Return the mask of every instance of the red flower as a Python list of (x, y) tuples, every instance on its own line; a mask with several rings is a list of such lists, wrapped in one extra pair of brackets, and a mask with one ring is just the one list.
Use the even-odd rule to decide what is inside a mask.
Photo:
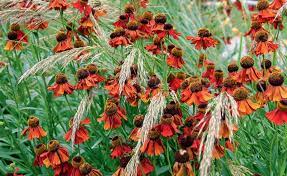
[(51, 167), (49, 166), (55, 167), (61, 165), (62, 165), (69, 160), (69, 155), (68, 151), (65, 147), (61, 146), (59, 142), (56, 140), (51, 140), (48, 144), (48, 151), (41, 154), (41, 157), (44, 158), (43, 163), (44, 163), (46, 167)]
[(175, 135), (175, 134), (179, 132), (179, 131), (176, 124), (174, 123), (173, 116), (170, 114), (164, 114), (161, 118), (160, 124), (156, 126), (156, 127), (160, 133), (163, 137), (171, 137)]
[(56, 39), (58, 43), (54, 48), (53, 51), (56, 53), (62, 52), (68, 50), (72, 49), (73, 47), (71, 40), (70, 41), (66, 33), (62, 32), (59, 32), (56, 37)]
[(263, 30), (264, 31), (260, 31), (256, 32), (255, 36), (256, 46), (253, 50), (253, 51), (256, 55), (256, 56), (265, 54), (276, 51), (277, 47), (278, 49), (278, 44), (274, 44), (272, 41), (268, 41), (268, 32), (267, 32)]
[(257, 4), (257, 6), (258, 14), (254, 14), (252, 17), (253, 19), (257, 19), (255, 20), (261, 23), (270, 22), (272, 22), (273, 21), (276, 15), (276, 11), (270, 8), (269, 7), (269, 2), (266, 0), (259, 0)]
[(154, 24), (153, 16), (152, 12), (148, 11), (147, 11), (145, 12), (144, 12), (140, 20), (139, 19), (140, 24), (139, 26), (139, 30), (145, 34), (147, 36), (152, 36), (152, 28)]
[(166, 49), (165, 44), (164, 46), (164, 41), (160, 38), (157, 36), (153, 39), (153, 44), (147, 45), (145, 47), (146, 50), (154, 54), (154, 55), (163, 54)]
[(272, 111), (266, 113), (266, 117), (272, 122), (277, 125), (281, 125), (287, 123), (287, 103), (286, 99), (282, 99), (282, 101), (281, 99), (279, 103), (278, 101), (277, 108)]
[(121, 120), (123, 119), (127, 120), (127, 119), (124, 113), (118, 108), (116, 104), (110, 101), (108, 101), (104, 112), (98, 120), (100, 122), (104, 122), (104, 129), (107, 130), (114, 129), (120, 127), (122, 124)]
[(17, 50), (21, 50), (23, 49), (22, 42), (21, 42), (17, 39), (18, 37), (17, 38), (18, 34), (14, 31), (10, 31), (8, 34), (8, 39), (4, 48), (4, 50), (9, 51)]
[(86, 69), (88, 70), (89, 74), (89, 79), (91, 80), (96, 84), (97, 84), (104, 81), (105, 79), (104, 77), (98, 74), (98, 70), (96, 65), (94, 64), (91, 64), (87, 65)]
[(154, 167), (148, 158), (143, 157), (143, 155), (141, 155), (140, 158), (140, 162), (137, 168), (138, 175), (140, 176), (144, 175), (142, 176), (150, 174), (154, 169)]
[(55, 84), (52, 86), (48, 87), (48, 90), (53, 91), (55, 96), (60, 96), (68, 94), (72, 94), (74, 89), (74, 88), (75, 87), (70, 84), (69, 83), (66, 76), (64, 74), (60, 73), (61, 74), (57, 74), (55, 78)]
[(167, 19), (165, 14), (160, 14), (162, 13), (158, 14), (157, 14), (154, 19), (154, 23), (155, 22), (152, 28), (152, 32), (157, 33), (157, 34), (163, 31), (164, 29), (164, 24), (165, 24)]
[(78, 79), (78, 83), (76, 84), (75, 89), (80, 90), (89, 90), (94, 87), (96, 86), (96, 84), (92, 78), (91, 79), (90, 74), (88, 70), (89, 69), (83, 68), (77, 71), (76, 75)]
[(44, 165), (43, 161), (43, 157), (42, 159), (41, 154), (46, 153), (44, 152), (48, 152), (47, 151), (46, 145), (42, 144), (38, 144), (34, 149), (35, 153), (35, 158), (33, 164), (35, 166), (43, 167), (42, 166)]
[(82, 175), (80, 171), (80, 166), (85, 162), (83, 157), (79, 156), (76, 156), (72, 159), (71, 164), (72, 166), (70, 170), (70, 176), (82, 176)]
[(135, 127), (131, 132), (129, 138), (130, 139), (134, 141), (138, 141), (138, 140), (141, 136), (140, 131), (143, 124), (144, 116), (142, 115), (136, 115), (134, 118), (133, 123)]
[(202, 78), (207, 78), (208, 80), (212, 80), (213, 78), (214, 73), (215, 69), (215, 64), (212, 62), (208, 62), (210, 63), (207, 63), (206, 67), (206, 71), (202, 73)]
[(176, 92), (181, 86), (182, 82), (183, 83), (186, 76), (183, 72), (179, 72), (181, 73), (177, 73), (175, 76), (172, 74), (171, 73), (168, 77), (168, 81), (167, 79), (169, 86), (169, 88), (174, 91)]
[(29, 42), (28, 41), (28, 36), (20, 29), (20, 25), (16, 23), (12, 24), (10, 27), (11, 31), (12, 31), (16, 32), (17, 36), (17, 41), (25, 43)]
[(223, 71), (221, 70), (215, 70), (214, 74), (212, 75), (212, 79), (210, 81), (214, 86), (216, 88), (221, 88), (223, 83)]
[(68, 2), (67, 4), (66, 0), (51, 0), (49, 4), (49, 8), (51, 9), (60, 10), (64, 10), (68, 8)]
[(127, 29), (126, 28), (128, 27), (126, 26), (129, 20), (127, 16), (125, 15), (120, 15), (118, 20), (112, 24), (116, 27), (119, 28)]
[(197, 50), (204, 49), (204, 50), (210, 47), (215, 47), (218, 43), (218, 41), (213, 39), (211, 36), (213, 35), (208, 31), (210, 30), (203, 28), (198, 31), (198, 37), (188, 36), (186, 38), (187, 40), (191, 40), (191, 43), (196, 45), (195, 46), (195, 47)]
[(81, 33), (83, 35), (88, 36), (92, 33), (95, 32), (96, 34), (96, 31), (94, 29), (94, 25), (92, 21), (89, 16), (83, 16), (80, 20), (79, 22), (80, 26), (78, 29), (79, 33)]
[(273, 1), (269, 6), (269, 8), (274, 10), (278, 10), (285, 4), (286, 0), (273, 0)]
[(282, 74), (278, 72), (273, 72), (269, 77), (268, 81), (270, 85), (268, 86), (266, 92), (265, 90), (265, 95), (267, 96), (269, 100), (274, 101), (279, 101), (283, 99), (287, 99), (287, 87), (283, 85), (284, 81), (284, 78)]
[(228, 68), (228, 76), (233, 78), (236, 79), (238, 78), (238, 72), (239, 68), (237, 64), (233, 62), (229, 64), (227, 70)]
[(143, 37), (147, 38), (149, 36), (145, 35), (144, 34), (144, 33), (139, 30), (139, 26), (137, 21), (131, 21), (127, 23), (126, 35), (128, 36), (131, 42), (133, 42), (140, 38), (144, 38)]
[(112, 34), (111, 32), (110, 38), (111, 38), (109, 42), (109, 45), (115, 48), (117, 48), (119, 46), (126, 46), (131, 44), (130, 40), (125, 36), (126, 34), (125, 30), (122, 28), (116, 28)]
[(113, 138), (112, 141), (111, 158), (116, 158), (121, 157), (125, 154), (127, 154), (131, 152), (132, 150), (132, 148), (126, 144), (124, 143), (123, 142), (121, 137), (117, 136)]
[(71, 166), (69, 162), (65, 162), (59, 165), (53, 166), (53, 168), (52, 168), (54, 172), (54, 176), (69, 176), (70, 170), (71, 170)]
[(173, 120), (174, 122), (177, 126), (181, 126), (182, 124), (182, 111), (181, 111), (179, 103), (177, 103), (173, 101), (172, 101), (167, 104), (165, 109), (164, 110), (164, 114), (169, 114), (173, 116)]
[(150, 156), (157, 156), (163, 153), (164, 152), (164, 148), (162, 142), (160, 138), (160, 133), (156, 128), (152, 128), (149, 132), (148, 134), (148, 138), (145, 142), (141, 148), (141, 152), (144, 153), (145, 153)]
[(28, 140), (31, 140), (36, 138), (39, 139), (46, 136), (47, 134), (39, 124), (39, 119), (37, 117), (33, 116), (31, 116), (30, 118), (29, 116), (28, 123), (27, 121), (29, 127), (25, 128), (22, 132), (22, 135), (24, 135), (28, 134)]
[(266, 30), (262, 27), (262, 23), (260, 23), (256, 21), (252, 21), (251, 26), (249, 31), (245, 33), (245, 36), (250, 36), (252, 40), (255, 38), (255, 33), (262, 30)]
[(161, 88), (160, 80), (156, 75), (152, 75), (148, 81), (148, 88), (147, 86), (146, 91), (145, 93), (141, 95), (141, 100), (144, 102), (148, 102), (149, 100), (149, 99), (158, 94)]
[(176, 47), (171, 50), (171, 55), (170, 53), (167, 59), (167, 64), (172, 67), (175, 68), (179, 69), (180, 67), (181, 69), (184, 64), (184, 60), (182, 58), (183, 52), (181, 48), (178, 48)]
[(182, 33), (180, 33), (173, 29), (173, 26), (170, 24), (164, 24), (163, 31), (159, 31), (158, 33), (158, 37), (161, 38), (165, 38), (167, 36), (172, 36), (175, 40), (179, 40), (178, 39), (181, 34)]
[(185, 150), (179, 150), (179, 151), (175, 153), (175, 163), (173, 167), (173, 175), (178, 176), (185, 176), (183, 175), (191, 176), (195, 176), (189, 159), (189, 155), (187, 151)]
[[(83, 143), (89, 139), (89, 133), (85, 126), (86, 125), (87, 125), (91, 123), (89, 118), (87, 118), (83, 120), (80, 123), (80, 125), (78, 129), (76, 130), (75, 135), (75, 142), (73, 143), (78, 144), (79, 144)], [(70, 141), (71, 139), (72, 130), (73, 126), (73, 117), (70, 121), (70, 128), (67, 133), (66, 133), (64, 137), (66, 141)]]
[(218, 141), (217, 141), (215, 145), (214, 146), (212, 153), (213, 159), (219, 159), (223, 157), (224, 157), (225, 153), (224, 147), (220, 145)]
[(92, 11), (92, 8), (91, 7), (88, 3), (88, 0), (77, 0), (77, 2), (72, 3), (73, 7), (79, 10), (80, 13), (84, 13), (86, 15), (84, 16), (88, 16)]
[(240, 65), (244, 68), (238, 73), (238, 77), (237, 78), (239, 82), (244, 83), (255, 81), (259, 80), (261, 78), (261, 74), (254, 66), (254, 61), (252, 57), (248, 56), (245, 56), (241, 58), (240, 63)]
[(94, 168), (89, 164), (87, 163), (83, 163), (85, 164), (81, 164), (79, 170), (80, 168), (80, 171), (81, 175), (86, 176), (103, 176), (103, 174), (98, 170)]
[(45, 21), (39, 17), (33, 17), (32, 19), (28, 21), (26, 25), (27, 25), (27, 29), (32, 30), (42, 30), (48, 28), (48, 23), (49, 22)]
[(237, 86), (237, 83), (235, 78), (233, 77), (228, 77), (224, 79), (223, 82), (223, 86), (221, 91), (226, 92), (231, 95), (233, 94), (233, 92)]

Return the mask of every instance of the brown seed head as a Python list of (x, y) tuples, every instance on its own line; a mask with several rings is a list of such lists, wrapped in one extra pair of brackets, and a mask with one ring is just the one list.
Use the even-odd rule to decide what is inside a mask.
[(249, 68), (250, 68), (254, 65), (254, 61), (252, 57), (249, 56), (245, 56), (241, 58), (240, 63), (241, 66), (246, 69)]
[(255, 34), (255, 41), (258, 42), (266, 42), (268, 39), (268, 32), (264, 30), (260, 30), (261, 31), (257, 31)]
[(269, 83), (273, 86), (281, 86), (284, 82), (284, 78), (282, 74), (277, 72), (275, 72), (271, 74), (268, 79)]
[(211, 37), (212, 35), (209, 31), (209, 30), (205, 28), (202, 28), (198, 30), (198, 36), (203, 38), (204, 37)]
[(65, 74), (61, 73), (60, 73), (55, 76), (55, 80), (56, 84), (61, 84), (59, 85), (64, 84), (68, 82), (68, 80)]
[(233, 93), (233, 96), (236, 101), (240, 101), (244, 100), (248, 98), (248, 94), (249, 94), (248, 90), (242, 87), (238, 87), (240, 88), (235, 89)]

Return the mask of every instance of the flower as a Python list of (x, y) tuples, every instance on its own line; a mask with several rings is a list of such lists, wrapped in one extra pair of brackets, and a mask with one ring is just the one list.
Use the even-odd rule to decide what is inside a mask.
[(277, 47), (278, 49), (278, 44), (274, 44), (272, 41), (268, 41), (268, 32), (264, 30), (262, 30), (255, 33), (255, 35), (256, 46), (253, 50), (253, 51), (256, 55), (256, 56), (265, 54), (276, 51)]
[(129, 21), (128, 17), (125, 15), (120, 15), (117, 21), (113, 23), (114, 26), (120, 28), (118, 27), (125, 29), (128, 27), (126, 26)]
[(75, 87), (76, 90), (89, 90), (94, 87), (96, 86), (96, 84), (92, 78), (91, 79), (90, 74), (87, 68), (82, 68), (77, 71), (76, 76), (78, 80), (78, 82)]
[[(78, 129), (76, 129), (75, 136), (75, 142), (73, 143), (78, 144), (79, 144), (83, 143), (89, 139), (89, 133), (85, 126), (86, 125), (90, 124), (91, 123), (89, 118), (85, 118), (84, 120), (81, 120), (79, 125), (80, 125)], [(70, 129), (68, 131), (65, 135), (64, 137), (66, 141), (70, 141), (71, 139), (72, 132), (73, 128), (73, 118), (71, 118), (70, 121), (69, 126), (70, 124)]]
[(52, 168), (54, 172), (54, 176), (64, 176), (68, 175), (71, 169), (71, 166), (69, 162), (63, 162), (62, 164), (54, 166)]
[(148, 37), (143, 34), (145, 33), (143, 33), (139, 30), (137, 29), (139, 29), (139, 25), (137, 21), (131, 21), (127, 23), (126, 35), (128, 36), (131, 42), (133, 42), (140, 38), (144, 37)]
[(44, 20), (39, 16), (40, 17), (34, 17), (29, 20), (26, 25), (27, 25), (27, 29), (32, 30), (42, 30), (48, 28), (48, 22)]
[(276, 15), (276, 11), (272, 10), (274, 9), (269, 8), (269, 4), (268, 0), (259, 0), (257, 3), (257, 7), (258, 13), (253, 15), (252, 18), (261, 23), (269, 22), (273, 23), (272, 22), (274, 19)]
[(112, 142), (110, 143), (112, 143), (111, 152), (111, 158), (118, 158), (124, 155), (125, 154), (130, 153), (132, 150), (132, 148), (128, 145), (124, 143), (123, 142), (121, 137), (117, 136), (116, 136), (112, 138)]
[(252, 21), (251, 26), (249, 31), (245, 33), (245, 36), (250, 36), (252, 40), (255, 38), (255, 33), (262, 30), (266, 30), (262, 27), (262, 23), (261, 23), (257, 21)]
[(182, 58), (183, 52), (181, 48), (175, 47), (171, 50), (171, 54), (168, 55), (167, 59), (167, 63), (170, 67), (177, 68), (177, 69), (182, 68), (182, 67), (184, 64), (185, 63), (183, 59)]
[(52, 166), (53, 167), (58, 166), (63, 164), (69, 160), (69, 155), (68, 151), (65, 147), (61, 146), (59, 142), (56, 140), (50, 140), (48, 144), (48, 151), (41, 154), (41, 158), (42, 156), (44, 158), (43, 162), (47, 168), (48, 167)]
[(140, 158), (140, 163), (139, 163), (137, 168), (137, 172), (139, 176), (144, 175), (142, 176), (150, 174), (154, 169), (154, 167), (149, 159), (144, 157), (144, 155), (141, 155)]
[[(119, 74), (117, 74), (116, 77), (111, 79), (106, 82), (105, 89), (108, 90), (110, 95), (114, 97), (118, 97), (120, 96), (119, 93), (120, 88), (119, 79)], [(131, 79), (127, 79), (123, 87), (122, 94), (126, 96), (128, 98), (132, 98), (137, 97), (137, 90), (135, 85), (133, 85), (133, 82), (135, 82)]]
[(203, 49), (205, 50), (210, 47), (215, 47), (218, 43), (218, 41), (213, 39), (211, 36), (213, 35), (209, 32), (209, 30), (205, 28), (200, 28), (202, 29), (199, 29), (198, 33), (198, 37), (188, 36), (186, 38), (187, 40), (191, 40), (191, 43), (194, 44), (195, 44), (195, 48), (198, 50)]
[(236, 101), (237, 102), (239, 115), (242, 116), (248, 115), (252, 113), (257, 109), (260, 108), (260, 105), (251, 101), (252, 100), (248, 98), (248, 95), (249, 93), (247, 89), (243, 87), (238, 87), (240, 88), (236, 88), (233, 93), (233, 96)]
[(186, 77), (185, 73), (181, 72), (177, 73), (176, 75), (170, 74), (169, 75), (167, 80), (169, 85), (169, 88), (174, 91), (177, 91), (181, 86), (181, 85), (184, 81)]
[(79, 22), (80, 26), (79, 25), (78, 31), (79, 33), (85, 36), (89, 36), (90, 34), (94, 32), (95, 34), (96, 32), (94, 28), (94, 24), (91, 19), (90, 16), (83, 16), (80, 20)]
[(156, 126), (156, 127), (160, 133), (163, 137), (170, 137), (174, 136), (177, 133), (179, 133), (179, 131), (177, 126), (174, 122), (173, 116), (170, 114), (165, 114), (161, 117), (160, 121), (160, 124)]
[(145, 49), (155, 55), (162, 54), (163, 54), (166, 49), (166, 48), (164, 44), (164, 40), (163, 40), (157, 36), (155, 38), (154, 36), (153, 43), (154, 44), (147, 45), (146, 44)]
[(237, 130), (238, 132), (238, 128), (237, 125), (233, 125), (231, 124), (231, 130), (229, 129), (229, 128), (225, 119), (222, 119), (221, 121), (220, 130), (219, 128), (219, 133), (218, 137), (221, 138), (229, 138), (231, 135), (231, 131), (232, 130), (233, 135)]
[(111, 32), (110, 38), (109, 45), (115, 48), (117, 48), (119, 46), (126, 46), (131, 44), (130, 40), (125, 36), (126, 34), (125, 30), (122, 28), (116, 28), (112, 34)]
[(214, 73), (215, 69), (215, 64), (212, 62), (210, 62), (206, 64), (206, 71), (202, 73), (202, 78), (207, 78), (208, 80), (212, 80), (213, 78)]
[(204, 88), (202, 84), (200, 81), (196, 81), (192, 83), (187, 88), (182, 91), (181, 96), (181, 101), (188, 104), (189, 105), (195, 104), (198, 105), (202, 103), (204, 103), (210, 100), (213, 96), (208, 91), (205, 87)]
[(141, 136), (140, 131), (143, 124), (144, 118), (144, 116), (140, 114), (138, 115), (136, 115), (133, 120), (133, 123), (135, 127), (131, 132), (129, 138), (130, 139), (134, 141), (138, 141)]
[(266, 82), (263, 80), (262, 80), (258, 82), (257, 83), (256, 85), (257, 91), (254, 97), (254, 98), (259, 105), (264, 106), (266, 103), (268, 99), (266, 95), (265, 96), (265, 92), (267, 88)]
[(170, 24), (166, 24), (168, 23), (164, 24), (163, 29), (163, 30), (158, 32), (158, 37), (161, 38), (165, 38), (167, 36), (171, 36), (176, 40), (178, 40), (179, 36), (182, 34), (173, 29), (173, 26)]
[(274, 68), (273, 69), (271, 61), (267, 59), (263, 59), (263, 61), (261, 63), (262, 75), (264, 80), (267, 80), (272, 72), (273, 72)]
[(123, 176), (127, 173), (125, 173), (125, 168), (129, 162), (131, 158), (132, 157), (128, 154), (125, 155), (120, 158), (120, 165), (119, 167), (112, 176)]
[(34, 148), (35, 156), (33, 164), (34, 166), (38, 166), (42, 167), (44, 165), (43, 161), (43, 157), (42, 159), (41, 154), (45, 153), (46, 151), (47, 153), (47, 149), (45, 144), (39, 144)]
[(223, 83), (223, 75), (224, 77), (223, 73), (224, 74), (222, 70), (215, 70), (213, 75), (212, 76), (211, 80), (210, 81), (214, 86), (216, 88), (221, 88)]
[(11, 31), (13, 31), (17, 33), (17, 41), (24, 42), (22, 43), (27, 43), (28, 41), (28, 37), (21, 29), (19, 24), (15, 23), (13, 23), (10, 27)]
[(56, 53), (62, 52), (68, 50), (72, 49), (73, 48), (73, 44), (72, 46), (71, 40), (68, 39), (67, 34), (63, 32), (59, 32), (56, 36), (56, 39), (58, 43), (57, 44), (54, 48), (53, 51)]
[(164, 109), (164, 114), (168, 114), (172, 115), (174, 123), (178, 126), (182, 125), (182, 111), (181, 111), (179, 103), (174, 102), (176, 101), (172, 101), (168, 103)]
[(157, 156), (163, 153), (164, 151), (164, 147), (160, 138), (160, 133), (156, 128), (152, 128), (148, 133), (148, 138), (145, 142), (141, 148), (141, 152), (144, 153), (145, 153), (150, 156)]
[(48, 7), (50, 8), (48, 9), (63, 10), (64, 10), (68, 8), (68, 2), (67, 4), (66, 0), (51, 0)]
[(273, 0), (273, 1), (269, 6), (269, 8), (275, 10), (279, 10), (286, 2), (286, 0)]
[(254, 67), (254, 61), (252, 57), (248, 56), (241, 57), (240, 64), (243, 69), (238, 73), (238, 81), (242, 82), (240, 83), (245, 83), (253, 81), (256, 81), (260, 79), (261, 75), (259, 71)]
[(195, 176), (195, 173), (194, 175), (193, 171), (189, 158), (189, 156), (186, 150), (183, 150), (181, 149), (175, 153), (175, 163), (173, 167), (173, 175), (176, 176)]
[(8, 39), (4, 48), (4, 50), (8, 51), (17, 50), (21, 50), (23, 49), (22, 42), (21, 42), (16, 38), (18, 38), (18, 34), (14, 31), (10, 31), (7, 36)]
[(85, 163), (85, 161), (83, 157), (79, 156), (76, 156), (72, 159), (71, 164), (72, 166), (70, 172), (70, 176), (82, 176), (81, 172), (80, 171), (80, 166)]
[(27, 122), (28, 123), (28, 127), (23, 130), (21, 134), (23, 135), (27, 135), (28, 133), (28, 140), (31, 140), (36, 138), (39, 139), (46, 136), (47, 134), (39, 124), (39, 118), (38, 118), (34, 116), (30, 116)]
[(111, 101), (108, 101), (106, 105), (104, 113), (101, 116), (101, 118), (96, 119), (100, 122), (104, 122), (104, 129), (107, 130), (114, 129), (120, 127), (122, 124), (121, 120), (123, 119), (127, 120), (126, 116), (125, 115), (117, 106), (116, 104)]
[(53, 91), (55, 96), (60, 96), (68, 94), (72, 94), (74, 89), (74, 86), (73, 86), (69, 83), (65, 74), (61, 73), (60, 73), (55, 76), (55, 84), (53, 86), (49, 86), (48, 89), (48, 90)]
[(216, 141), (213, 149), (212, 152), (213, 159), (219, 159), (223, 157), (224, 157), (225, 152), (224, 147), (220, 145), (218, 141)]
[(89, 74), (89, 78), (96, 84), (97, 84), (104, 81), (105, 79), (104, 77), (98, 74), (97, 75), (98, 71), (97, 66), (94, 64), (91, 64), (87, 65), (86, 69), (88, 70)]
[(223, 84), (222, 91), (229, 93), (227, 94), (232, 94), (236, 87), (237, 87), (237, 83), (235, 78), (231, 77), (228, 77), (223, 80)]
[(285, 99), (280, 100), (277, 104), (277, 108), (272, 111), (266, 113), (266, 118), (272, 122), (277, 125), (281, 125), (287, 123), (287, 100)]
[(158, 33), (157, 34), (163, 31), (164, 29), (164, 24), (166, 23), (167, 19), (165, 14), (159, 13), (160, 14), (156, 14), (154, 19), (155, 23), (152, 28), (152, 32), (154, 33)]
[(138, 29), (146, 35), (144, 36), (152, 36), (152, 27), (154, 22), (153, 17), (153, 13), (149, 11), (145, 11), (147, 12), (144, 12), (139, 21), (140, 23), (139, 27)]
[(84, 13), (85, 16), (87, 16), (92, 12), (92, 8), (91, 7), (88, 3), (88, 0), (77, 0), (76, 2), (72, 3), (73, 7), (79, 10), (80, 13)]
[(227, 68), (228, 70), (228, 76), (230, 77), (234, 77), (232, 78), (237, 79), (239, 67), (238, 66), (236, 63), (233, 62), (229, 64)]
[(98, 170), (94, 168), (88, 163), (83, 163), (85, 164), (81, 164), (79, 168), (80, 169), (80, 173), (84, 176), (103, 176), (101, 172)]
[(278, 72), (274, 72), (269, 76), (268, 81), (270, 85), (268, 86), (266, 91), (265, 94), (268, 98), (269, 100), (274, 101), (280, 101), (282, 99), (286, 99), (287, 97), (287, 87), (283, 85), (284, 81), (284, 78), (282, 74)]
[(154, 96), (159, 92), (161, 88), (161, 84), (160, 80), (156, 75), (152, 75), (149, 79), (147, 84), (148, 88), (147, 86), (145, 93), (144, 92), (141, 96), (141, 100), (144, 102), (148, 102), (150, 98)]

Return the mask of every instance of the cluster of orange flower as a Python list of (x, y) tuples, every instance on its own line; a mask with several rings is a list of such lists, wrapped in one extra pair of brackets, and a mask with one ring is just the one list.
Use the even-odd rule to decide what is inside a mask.
[[(175, 153), (174, 158), (173, 173), (178, 176), (189, 175), (194, 175), (193, 165), (198, 168), (197, 158), (199, 154), (201, 137), (199, 130), (206, 130), (211, 116), (207, 109), (208, 102), (220, 93), (225, 92), (233, 96), (237, 103), (239, 113), (241, 117), (251, 114), (271, 101), (277, 103), (276, 109), (266, 113), (266, 117), (272, 122), (278, 125), (287, 123), (287, 88), (284, 84), (284, 77), (281, 70), (272, 64), (270, 60), (265, 58), (266, 54), (277, 51), (278, 46), (270, 38), (270, 34), (262, 25), (272, 25), (275, 29), (283, 30), (282, 17), (276, 15), (278, 10), (285, 3), (280, 0), (275, 0), (270, 4), (265, 0), (258, 0), (257, 10), (252, 16), (251, 29), (245, 34), (252, 39), (251, 54), (255, 56), (243, 56), (240, 61), (240, 67), (235, 63), (230, 63), (227, 68), (229, 74), (225, 75), (223, 70), (217, 69), (215, 63), (210, 60), (205, 52), (209, 47), (215, 47), (221, 43), (214, 39), (210, 30), (205, 28), (198, 29), (197, 36), (187, 36), (186, 39), (201, 53), (198, 59), (198, 68), (204, 72), (200, 75), (191, 76), (183, 72), (178, 72), (184, 65), (183, 52), (181, 48), (170, 43), (171, 39), (178, 40), (181, 34), (175, 30), (172, 24), (168, 23), (166, 15), (161, 13), (154, 15), (151, 11), (146, 11), (139, 15), (138, 9), (147, 7), (148, 1), (141, 0), (138, 4), (129, 3), (124, 7), (124, 12), (113, 25), (115, 29), (110, 35), (109, 45), (114, 48), (132, 45), (138, 41), (152, 41), (152, 44), (147, 44), (144, 48), (152, 54), (165, 56), (167, 65), (176, 70), (176, 74), (170, 73), (167, 80), (161, 80), (159, 76), (154, 74), (150, 75), (146, 88), (140, 84), (138, 78), (138, 66), (134, 63), (130, 68), (130, 76), (125, 82), (121, 92), (119, 80), (121, 69), (121, 65), (115, 68), (114, 75), (108, 76), (100, 75), (96, 65), (90, 64), (83, 68), (78, 69), (76, 75), (77, 81), (76, 85), (70, 84), (65, 74), (56, 74), (54, 85), (47, 88), (57, 96), (65, 96), (73, 93), (75, 89), (89, 91), (103, 84), (109, 95), (103, 114), (96, 120), (103, 123), (104, 130), (113, 130), (122, 126), (123, 121), (128, 119), (126, 111), (120, 103), (120, 98), (124, 97), (131, 106), (136, 107), (140, 101), (147, 103), (153, 97), (163, 90), (163, 84), (167, 83), (169, 92), (173, 91), (180, 96), (180, 102), (170, 101), (164, 109), (159, 122), (148, 131), (147, 139), (140, 149), (140, 161), (136, 169), (138, 176), (147, 175), (154, 171), (154, 166), (149, 159), (150, 156), (157, 156), (163, 154), (166, 149), (162, 141), (175, 138), (179, 148)], [(64, 0), (51, 0), (48, 7), (52, 10), (58, 10), (62, 13), (70, 7), (78, 10), (82, 16), (79, 22), (79, 27), (75, 29), (75, 24), (68, 22), (65, 29), (61, 30), (56, 36), (57, 44), (53, 50), (56, 53), (86, 46), (81, 36), (89, 37), (92, 33), (97, 34), (94, 30), (94, 25), (91, 18), (97, 19), (106, 13), (90, 6), (87, 0), (78, 0), (70, 5)], [(50, 140), (47, 145), (42, 143), (35, 146), (35, 155), (34, 166), (44, 166), (54, 169), (54, 176), (97, 176), (102, 175), (100, 171), (94, 168), (80, 155), (70, 159), (69, 151), (56, 140)], [(125, 169), (133, 154), (133, 148), (141, 137), (141, 130), (144, 120), (144, 115), (138, 114), (133, 119), (134, 128), (130, 132), (128, 140), (118, 135), (111, 139), (111, 158), (119, 160), (120, 164), (112, 176), (124, 176)], [(230, 135), (239, 129), (235, 124), (231, 133), (223, 116), (222, 123), (212, 154), (214, 159), (219, 159), (223, 157), (226, 150), (234, 151), (236, 146), (234, 142), (229, 140)], [(8, 33), (8, 39), (4, 50), (23, 50), (22, 43), (28, 43), (28, 37), (20, 28), (20, 24), (12, 24)], [(21, 133), (28, 136), (28, 140), (40, 139), (48, 135), (41, 126), (38, 117), (31, 116), (28, 120), (28, 127)], [(90, 138), (87, 126), (92, 122), (87, 118), (80, 122), (75, 134), (75, 144), (82, 144)], [(38, 30), (47, 28), (49, 23), (42, 19), (34, 18), (25, 25), (28, 30)], [(37, 10), (38, 4), (24, 0), (13, 5), (23, 9), (32, 9)], [(180, 104), (196, 107), (197, 113), (184, 118)], [(71, 141), (73, 125), (73, 117), (70, 121), (70, 128), (63, 137), (67, 141)], [(256, 93), (251, 95), (250, 87), (256, 84)], [(260, 64), (261, 68), (256, 68), (256, 61), (261, 57), (263, 58)], [(235, 1), (237, 8), (243, 11), (239, 1)]]

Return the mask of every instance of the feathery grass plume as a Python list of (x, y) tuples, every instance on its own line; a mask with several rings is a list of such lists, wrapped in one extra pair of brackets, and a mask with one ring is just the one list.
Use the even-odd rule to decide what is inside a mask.
[(130, 52), (126, 59), (125, 58), (124, 62), (121, 67), (119, 78), (119, 93), (120, 95), (122, 91), (125, 83), (127, 79), (129, 79), (131, 75), (131, 71), (130, 69), (133, 63), (137, 52), (140, 52), (137, 49), (133, 48)]
[(144, 58), (141, 52), (139, 50), (138, 54), (138, 58), (137, 63), (138, 67), (138, 71), (137, 75), (140, 83), (143, 84), (147, 83), (148, 79), (148, 76), (146, 71), (144, 67)]
[(173, 101), (179, 103), (180, 103), (180, 102), (175, 91), (173, 90), (171, 90), (170, 93), (171, 96)]
[[(207, 113), (211, 113), (211, 115), (207, 130), (203, 133), (200, 146), (199, 152), (199, 156), (201, 160), (200, 165), (200, 176), (204, 176), (209, 175), (209, 172), (212, 161), (212, 153), (214, 146), (215, 141), (218, 137), (220, 128), (222, 121), (223, 117), (225, 120), (228, 128), (230, 132), (230, 134), (229, 138), (232, 142), (233, 136), (233, 126), (238, 124), (238, 120), (239, 114), (237, 108), (237, 104), (233, 97), (228, 94), (229, 93), (223, 92), (222, 92), (212, 101), (208, 104), (207, 110), (205, 116), (199, 123), (199, 124), (203, 124), (207, 117), (206, 116)], [(199, 132), (199, 136), (202, 132), (205, 125), (202, 125), (202, 127)], [(203, 145), (204, 147), (204, 151), (202, 151)], [(201, 154), (203, 154), (202, 158)]]
[(74, 48), (70, 50), (59, 53), (57, 53), (54, 55), (50, 56), (43, 60), (42, 60), (29, 69), (22, 75), (21, 76), (18, 81), (18, 84), (22, 81), (28, 77), (37, 73), (41, 71), (43, 73), (54, 66), (56, 63), (65, 61), (65, 64), (67, 64), (71, 61), (77, 56), (83, 52), (93, 48), (94, 47), (87, 46), (86, 47), (76, 48)]
[(148, 108), (148, 110), (144, 118), (143, 124), (140, 131), (141, 136), (136, 146), (133, 150), (133, 155), (126, 167), (125, 169), (124, 176), (136, 176), (137, 174), (137, 167), (139, 163), (140, 151), (141, 146), (144, 144), (147, 139), (148, 133), (151, 128), (156, 124), (163, 113), (163, 111), (166, 105), (166, 99), (162, 92), (160, 92), (152, 98)]
[(94, 25), (94, 27), (93, 27), (96, 32), (97, 36), (102, 40), (105, 41), (106, 44), (108, 44), (108, 40), (105, 33), (98, 23), (94, 16), (91, 14), (90, 15), (91, 20)]
[(73, 123), (71, 137), (72, 149), (74, 149), (75, 135), (77, 129), (79, 128), (80, 122), (84, 115), (89, 109), (91, 105), (94, 95), (93, 91), (91, 90), (81, 101), (79, 105), (76, 113), (73, 119)]
[(228, 163), (229, 168), (232, 175), (233, 176), (240, 176), (253, 175), (253, 174), (249, 169), (244, 166), (235, 164), (234, 162), (229, 160)]

